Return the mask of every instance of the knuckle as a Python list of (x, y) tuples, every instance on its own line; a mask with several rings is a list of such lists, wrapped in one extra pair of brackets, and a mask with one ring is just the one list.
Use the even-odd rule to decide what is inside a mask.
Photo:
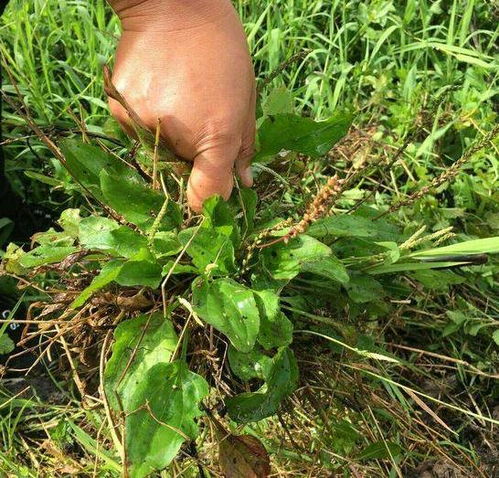
[(241, 138), (236, 129), (232, 126), (232, 122), (224, 119), (212, 119), (201, 127), (198, 132), (195, 142), (200, 150), (216, 149), (229, 147), (239, 149), (241, 145)]
[(239, 157), (245, 159), (250, 158), (254, 155), (255, 149), (254, 145), (251, 141), (251, 143), (243, 143), (243, 145), (240, 150)]

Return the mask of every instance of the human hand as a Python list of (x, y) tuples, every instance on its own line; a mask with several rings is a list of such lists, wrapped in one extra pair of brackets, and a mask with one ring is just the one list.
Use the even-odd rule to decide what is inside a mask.
[[(160, 132), (167, 145), (177, 156), (194, 162), (187, 189), (188, 203), (193, 210), (200, 211), (204, 200), (215, 193), (227, 199), (232, 191), (234, 166), (244, 185), (251, 186), (252, 180), (250, 165), (255, 137), (255, 83), (253, 70), (242, 25), (229, 0), (115, 0), (110, 2), (122, 21), (123, 31), (117, 50), (113, 76), (114, 85), (140, 117), (143, 123), (154, 132), (160, 119)], [(110, 99), (110, 110), (128, 134), (133, 132), (127, 112), (117, 101)]]

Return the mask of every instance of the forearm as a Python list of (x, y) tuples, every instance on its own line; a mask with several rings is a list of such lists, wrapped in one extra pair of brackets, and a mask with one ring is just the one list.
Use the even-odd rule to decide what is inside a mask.
[(135, 30), (143, 30), (145, 26), (163, 31), (171, 31), (188, 28), (194, 28), (216, 20), (232, 11), (231, 0), (108, 0), (108, 2), (121, 19), (123, 28), (130, 31)]

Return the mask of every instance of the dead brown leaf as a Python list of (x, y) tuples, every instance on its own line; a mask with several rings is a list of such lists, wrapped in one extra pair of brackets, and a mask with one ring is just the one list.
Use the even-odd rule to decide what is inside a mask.
[(212, 419), (215, 424), (219, 441), (219, 461), (222, 472), (225, 478), (265, 478), (269, 476), (271, 471), (269, 455), (261, 442), (255, 437), (251, 435), (241, 435), (237, 436), (230, 433), (222, 424), (212, 417)]

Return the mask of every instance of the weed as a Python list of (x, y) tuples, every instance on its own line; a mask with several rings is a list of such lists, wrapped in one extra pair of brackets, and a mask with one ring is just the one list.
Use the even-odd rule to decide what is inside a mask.
[[(6, 146), (9, 175), (20, 195), (63, 214), (54, 229), (36, 236), (33, 249), (9, 247), (3, 261), (9, 273), (25, 292), (23, 300), (33, 302), (27, 317), (17, 315), (8, 322), (29, 325), (21, 342), (38, 356), (32, 370), (50, 385), (48, 392), (28, 377), (4, 378), (5, 395), (0, 402), (1, 472), (29, 476), (71, 474), (117, 476), (124, 456), (136, 475), (143, 472), (137, 462), (158, 469), (175, 456), (168, 470), (173, 475), (219, 474), (214, 448), (224, 441), (217, 423), (231, 436), (221, 455), (252, 457), (248, 440), (233, 435), (256, 436), (268, 451), (273, 469), (278, 475), (341, 476), (493, 476), (497, 437), (497, 263), (492, 253), (497, 252), (497, 146), (489, 134), (496, 119), (493, 96), (497, 94), (497, 24), (486, 2), (335, 2), (280, 0), (272, 3), (248, 0), (237, 3), (246, 27), (262, 93), (260, 131), (263, 146), (256, 166), (258, 201), (252, 191), (238, 190), (228, 205), (213, 198), (206, 206), (202, 222), (182, 216), (182, 200), (167, 199), (161, 190), (141, 186), (168, 180), (168, 173), (125, 139), (107, 119), (100, 65), (110, 60), (119, 28), (104, 2), (11, 1), (10, 14), (3, 18), (0, 46), (5, 67), (13, 78), (3, 88), (12, 105), (6, 115)], [(330, 118), (327, 146), (286, 143), (282, 127), (297, 108), (305, 129), (316, 119)], [(336, 174), (345, 179), (340, 196), (309, 211), (319, 190)], [(169, 444), (160, 463), (129, 441), (147, 432), (135, 424), (142, 419), (151, 432), (141, 442), (158, 450), (158, 441)], [(124, 177), (117, 190), (105, 174), (86, 176), (83, 172), (100, 160), (107, 171)], [(349, 123), (344, 110), (356, 113), (350, 134), (329, 153), (334, 133), (342, 135)], [(144, 207), (131, 208), (119, 193), (140, 190)], [(168, 400), (160, 404), (159, 383), (160, 376), (169, 384)], [(60, 145), (71, 138), (56, 156), (39, 137)], [(282, 121), (276, 132), (269, 128), (269, 115)], [(27, 109), (18, 113), (17, 85)], [(178, 413), (179, 396), (193, 399)], [(293, 225), (300, 234), (283, 242)], [(233, 298), (245, 303), (240, 317)], [(209, 415), (199, 419), (201, 400)], [(258, 445), (254, 454), (267, 460)], [(196, 446), (178, 445), (186, 439)]]

